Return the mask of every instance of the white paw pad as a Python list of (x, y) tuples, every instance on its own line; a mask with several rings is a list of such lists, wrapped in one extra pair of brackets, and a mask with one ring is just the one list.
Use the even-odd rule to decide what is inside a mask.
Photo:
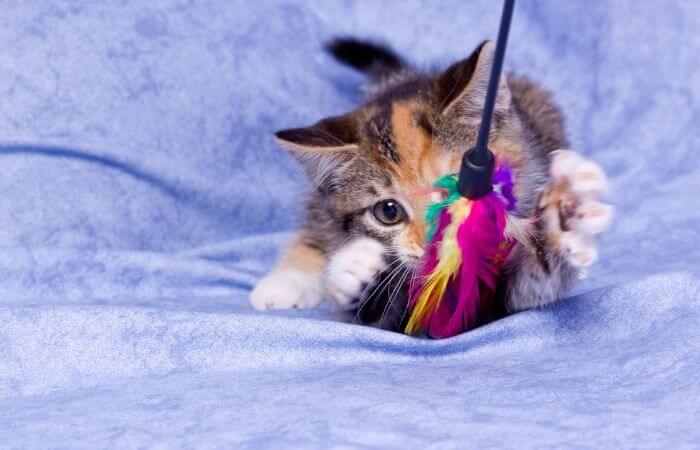
[(332, 299), (342, 306), (349, 305), (358, 300), (366, 287), (375, 280), (378, 274), (386, 268), (385, 253), (385, 247), (375, 239), (367, 238), (361, 238), (352, 242), (335, 253), (328, 264), (326, 280), (328, 292)]
[(319, 305), (323, 300), (323, 292), (322, 277), (319, 273), (288, 269), (274, 271), (260, 280), (250, 295), (250, 303), (257, 310), (297, 308), (309, 308)]
[[(575, 267), (582, 269), (594, 263), (598, 254), (596, 242), (596, 236), (610, 227), (613, 214), (613, 207), (600, 201), (600, 197), (607, 191), (607, 179), (602, 169), (595, 163), (570, 150), (558, 150), (551, 154), (550, 176), (552, 180), (549, 191), (542, 197), (550, 222), (550, 232), (556, 236), (561, 252), (566, 256), (569, 263)], [(586, 272), (581, 270), (582, 275)]]

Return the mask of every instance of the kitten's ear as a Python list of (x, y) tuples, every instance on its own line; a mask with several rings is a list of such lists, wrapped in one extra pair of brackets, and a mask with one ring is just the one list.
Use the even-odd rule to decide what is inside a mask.
[(358, 149), (359, 138), (355, 118), (349, 115), (326, 118), (310, 127), (282, 130), (275, 133), (276, 140), (281, 146), (289, 150), (295, 158), (304, 168), (314, 184), (320, 185), (331, 172)]
[(353, 117), (349, 115), (326, 118), (309, 127), (283, 130), (276, 132), (275, 136), (280, 145), (294, 152), (302, 152), (323, 153), (343, 151), (350, 151), (357, 148), (358, 136), (356, 125)]
[[(467, 58), (454, 64), (436, 78), (434, 88), (440, 112), (445, 116), (455, 110), (462, 115), (473, 115), (480, 116), (483, 106), (494, 54), (494, 44), (490, 41), (485, 41)], [(505, 76), (501, 76), (496, 103), (496, 111), (509, 108), (510, 103), (510, 94), (506, 83)]]

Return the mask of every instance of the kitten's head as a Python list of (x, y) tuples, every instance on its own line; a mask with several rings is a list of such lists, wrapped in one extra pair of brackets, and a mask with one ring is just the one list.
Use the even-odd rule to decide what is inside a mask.
[[(309, 127), (279, 131), (275, 135), (282, 145), (289, 149), (306, 170), (312, 181), (323, 194), (327, 210), (348, 235), (368, 235), (385, 244), (390, 254), (411, 265), (416, 265), (423, 254), (427, 228), (424, 219), (426, 206), (436, 198), (426, 193), (437, 179), (446, 174), (458, 172), (463, 153), (475, 143), (493, 56), (493, 44), (486, 42), (477, 48), (470, 57), (454, 64), (445, 71), (435, 76), (412, 74), (390, 80), (367, 103), (345, 115), (327, 118)], [(512, 107), (507, 83), (502, 79), (498, 95), (489, 147), (499, 157), (507, 159), (516, 170), (523, 157), (520, 123)]]

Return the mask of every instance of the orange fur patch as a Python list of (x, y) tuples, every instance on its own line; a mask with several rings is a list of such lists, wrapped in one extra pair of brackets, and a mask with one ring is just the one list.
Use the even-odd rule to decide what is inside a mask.
[(423, 114), (426, 109), (417, 101), (397, 101), (392, 106), (392, 115), (391, 119), (393, 136), (397, 146), (397, 151), (401, 159), (401, 164), (394, 168), (398, 184), (408, 192), (424, 189), (431, 186), (433, 182), (445, 174), (456, 171), (459, 167), (459, 155), (448, 153), (435, 146), (431, 135), (416, 123), (416, 118)]
[(275, 270), (290, 268), (297, 270), (312, 272), (323, 271), (325, 266), (325, 257), (321, 251), (306, 244), (302, 240), (298, 240), (286, 249), (280, 261)]
[(425, 246), (426, 238), (428, 227), (425, 221), (420, 219), (414, 220), (409, 223), (403, 235), (404, 245), (408, 251), (417, 256), (422, 256), (422, 252)]

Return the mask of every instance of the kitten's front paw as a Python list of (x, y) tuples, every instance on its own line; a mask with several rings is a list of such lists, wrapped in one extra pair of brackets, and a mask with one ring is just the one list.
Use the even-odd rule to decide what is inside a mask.
[(329, 262), (327, 270), (327, 287), (329, 295), (339, 304), (345, 306), (358, 301), (365, 288), (374, 281), (378, 274), (386, 268), (385, 253), (385, 247), (375, 239), (367, 238), (360, 238), (343, 247), (334, 254)]
[(257, 310), (299, 308), (309, 308), (319, 305), (323, 300), (323, 291), (321, 274), (291, 269), (274, 271), (260, 280), (250, 295), (250, 303)]
[(595, 163), (570, 150), (557, 150), (551, 154), (552, 159), (550, 169), (551, 184), (541, 194), (538, 205), (542, 214), (546, 217), (547, 232), (550, 243), (556, 247), (572, 266), (579, 268), (581, 275), (585, 275), (585, 268), (595, 262), (597, 254), (596, 236), (608, 228), (612, 219), (613, 209), (611, 205), (603, 203), (600, 199), (607, 189), (607, 179), (602, 169)]

